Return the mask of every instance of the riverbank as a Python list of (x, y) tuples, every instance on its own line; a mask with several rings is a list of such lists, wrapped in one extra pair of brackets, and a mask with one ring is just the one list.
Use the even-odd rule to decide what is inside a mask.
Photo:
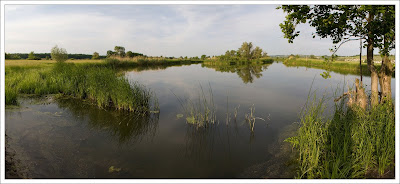
[(19, 166), (20, 161), (16, 158), (16, 152), (15, 150), (11, 148), (10, 143), (9, 145), (10, 138), (6, 133), (5, 135), (5, 178), (10, 179), (26, 178), (24, 173), (24, 169), (21, 168), (21, 166)]
[[(349, 61), (337, 61), (329, 62), (329, 63), (321, 59), (298, 58), (286, 58), (284, 59), (278, 59), (278, 61), (282, 62), (285, 66), (292, 67), (296, 67), (300, 66), (304, 67), (322, 69), (329, 71), (331, 71), (342, 74), (345, 74), (360, 75), (360, 66), (359, 62)], [(367, 63), (362, 63), (361, 66), (362, 75), (365, 76), (369, 76), (371, 75), (369, 70), (368, 69)], [(378, 71), (381, 65), (377, 65)], [(395, 77), (393, 71), (393, 76), (391, 77)]]
[(119, 72), (136, 68), (144, 69), (151, 68), (165, 68), (171, 66), (176, 66), (199, 63), (203, 60), (193, 60), (143, 57), (125, 58), (112, 57), (102, 60), (68, 60), (64, 63), (58, 63), (53, 60), (6, 60), (5, 65), (6, 89), (5, 87), (6, 97), (6, 105), (18, 105), (17, 98), (19, 94), (39, 95), (54, 94), (67, 95), (84, 99), (90, 99), (101, 108), (112, 108), (121, 110), (134, 111), (142, 113), (155, 112), (157, 111), (156, 99), (153, 94), (142, 85), (137, 83), (131, 84), (122, 77), (119, 77)]

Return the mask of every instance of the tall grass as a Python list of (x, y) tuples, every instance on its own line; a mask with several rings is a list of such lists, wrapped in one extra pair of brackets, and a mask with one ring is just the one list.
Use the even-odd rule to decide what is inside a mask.
[(112, 68), (104, 66), (81, 65), (58, 63), (51, 68), (39, 69), (26, 69), (22, 70), (17, 68), (9, 68), (6, 74), (6, 105), (15, 104), (16, 94), (33, 94), (37, 95), (56, 94), (61, 94), (83, 99), (88, 99), (94, 102), (99, 108), (113, 108), (121, 110), (138, 112), (139, 113), (147, 113), (151, 111), (157, 110), (156, 100), (151, 92), (143, 86), (137, 83), (130, 84), (125, 78), (117, 76), (116, 72)]
[(198, 94), (198, 98), (195, 100), (186, 99), (184, 100), (180, 98), (174, 94), (177, 98), (183, 109), (186, 117), (186, 122), (190, 124), (192, 124), (198, 127), (206, 127), (210, 125), (215, 123), (217, 119), (216, 116), (216, 109), (214, 101), (213, 93), (211, 87), (212, 86), (209, 86), (208, 95), (204, 92), (203, 88), (200, 84), (201, 91), (202, 92)]
[(293, 145), (298, 152), (299, 172), (298, 178), (357, 178), (386, 177), (385, 172), (393, 169), (395, 149), (395, 118), (394, 109), (392, 103), (387, 103), (381, 104), (376, 107), (365, 110), (355, 107), (348, 107), (343, 98), (339, 103), (335, 104), (334, 114), (330, 119), (323, 115), (326, 110), (326, 96), (318, 100), (314, 94), (313, 98), (309, 98), (303, 112), (300, 117), (300, 126), (295, 137), (291, 137), (285, 140)]
[(161, 57), (151, 57), (137, 56), (132, 58), (126, 57), (122, 57), (114, 56), (112, 57), (107, 58), (103, 61), (108, 64), (114, 67), (126, 67), (147, 66), (151, 66), (164, 65), (166, 66), (175, 65), (187, 64), (200, 63), (204, 61), (200, 60), (180, 59), (172, 59)]

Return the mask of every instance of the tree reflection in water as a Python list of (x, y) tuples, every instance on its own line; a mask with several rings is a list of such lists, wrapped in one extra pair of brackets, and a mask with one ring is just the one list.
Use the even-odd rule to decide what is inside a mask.
[(274, 62), (267, 60), (269, 61), (265, 61), (251, 62), (252, 61), (246, 62), (234, 61), (230, 62), (222, 61), (209, 61), (202, 63), (202, 67), (212, 68), (216, 70), (214, 71), (225, 72), (236, 73), (242, 80), (245, 84), (254, 82), (254, 80), (259, 78), (262, 76), (262, 72), (268, 69), (268, 67)]

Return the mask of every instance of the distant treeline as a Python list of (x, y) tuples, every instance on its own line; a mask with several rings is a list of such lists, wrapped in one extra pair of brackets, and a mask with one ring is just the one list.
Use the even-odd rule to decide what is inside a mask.
[[(28, 59), (29, 53), (6, 53), (5, 55), (5, 59)], [(92, 56), (94, 55), (86, 54), (68, 54), (68, 58), (71, 59), (92, 59)], [(41, 58), (42, 59), (51, 58), (51, 57), (50, 53), (34, 53), (35, 57)], [(99, 56), (99, 59), (103, 59), (107, 57), (105, 56)]]

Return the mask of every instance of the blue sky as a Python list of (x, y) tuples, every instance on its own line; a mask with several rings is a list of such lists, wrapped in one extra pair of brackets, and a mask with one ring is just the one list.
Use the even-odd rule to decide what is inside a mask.
[[(112, 50), (116, 45), (125, 47), (127, 51), (139, 52), (151, 56), (178, 56), (222, 55), (227, 50), (237, 49), (244, 41), (253, 42), (253, 45), (259, 46), (270, 55), (306, 54), (323, 55), (330, 55), (329, 50), (333, 45), (330, 39), (311, 38), (314, 29), (306, 25), (297, 26), (301, 33), (299, 37), (295, 39), (293, 44), (288, 43), (280, 29), (279, 24), (283, 22), (285, 15), (281, 10), (276, 10), (277, 5), (5, 5), (5, 51), (12, 53), (26, 53), (32, 51), (39, 53), (49, 52), (54, 45), (64, 48), (70, 53), (80, 53), (91, 54), (98, 51), (103, 56), (107, 50)], [(343, 45), (337, 54), (342, 55), (357, 55), (359, 51), (359, 42), (354, 42)]]

